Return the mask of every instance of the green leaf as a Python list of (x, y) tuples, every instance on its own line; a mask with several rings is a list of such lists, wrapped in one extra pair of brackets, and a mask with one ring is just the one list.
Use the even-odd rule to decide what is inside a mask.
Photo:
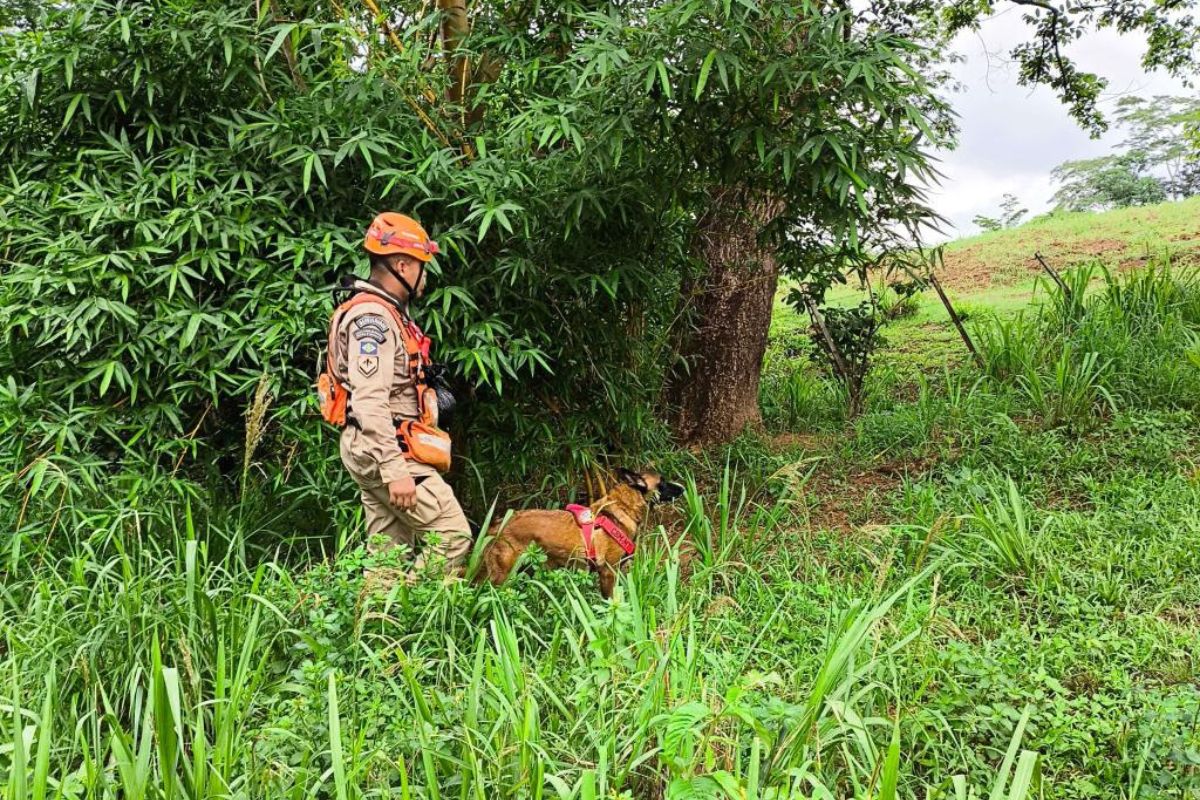
[(881, 780), (879, 800), (895, 800), (897, 796), (897, 790), (900, 754), (900, 739), (899, 720), (897, 719), (893, 726), (892, 738), (886, 754), (881, 774)]
[(1040, 783), (1041, 772), (1040, 767), (1040, 754), (1025, 749), (1021, 754), (1008, 795), (1008, 800), (1025, 800), (1030, 796), (1032, 788)]
[(714, 48), (709, 51), (704, 60), (701, 66), (694, 94), (694, 99), (699, 100), (702, 94), (708, 79), (709, 73), (714, 61), (717, 57), (718, 51)]
[(26, 77), (23, 83), (26, 98), (28, 105), (32, 108), (36, 106), (36, 102), (39, 86), (40, 72), (40, 68), (33, 68)]
[(61, 130), (65, 130), (69, 124), (80, 104), (84, 98), (83, 94), (79, 93), (74, 95), (69, 103), (61, 126)]
[(348, 800), (348, 788), (341, 732), (338, 696), (334, 671), (330, 670), (328, 674), (327, 700), (328, 704), (328, 726), (330, 745), (330, 757), (332, 762), (335, 782), (337, 800)]
[(308, 193), (311, 185), (311, 178), (314, 165), (316, 161), (316, 152), (311, 152), (305, 159), (302, 177), (302, 191), (306, 194)]
[(269, 61), (279, 50), (283, 45), (286, 39), (296, 27), (296, 23), (287, 23), (280, 26), (272, 43), (265, 56), (264, 61)]

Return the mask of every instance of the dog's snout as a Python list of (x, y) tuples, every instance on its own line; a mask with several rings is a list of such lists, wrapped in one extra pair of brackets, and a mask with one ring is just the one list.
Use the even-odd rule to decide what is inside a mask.
[(659, 486), (657, 492), (657, 500), (661, 502), (672, 502), (684, 493), (684, 487), (679, 484), (667, 481), (663, 481)]

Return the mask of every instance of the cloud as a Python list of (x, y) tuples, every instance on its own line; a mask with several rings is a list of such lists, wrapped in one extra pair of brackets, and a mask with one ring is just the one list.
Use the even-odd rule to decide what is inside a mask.
[[(930, 189), (930, 204), (954, 226), (946, 231), (948, 237), (970, 235), (978, 229), (969, 221), (977, 214), (995, 214), (1004, 193), (1015, 194), (1033, 215), (1049, 209), (1055, 188), (1049, 173), (1063, 161), (1104, 155), (1123, 139), (1121, 131), (1111, 131), (1099, 140), (1092, 140), (1068, 114), (1066, 109), (1049, 89), (1017, 86), (1017, 68), (1007, 58), (1012, 48), (1029, 37), (1031, 30), (1022, 20), (1022, 12), (1012, 7), (984, 22), (979, 32), (964, 32), (954, 42), (953, 49), (966, 59), (954, 68), (955, 77), (965, 88), (949, 98), (960, 118), (960, 141), (957, 150), (939, 153), (942, 185)], [(1093, 33), (1068, 47), (1067, 52), (1084, 69), (1094, 71), (1110, 81), (1100, 107), (1110, 111), (1123, 95), (1190, 94), (1180, 81), (1159, 73), (1147, 74), (1139, 64), (1145, 47), (1144, 37), (1105, 32)]]

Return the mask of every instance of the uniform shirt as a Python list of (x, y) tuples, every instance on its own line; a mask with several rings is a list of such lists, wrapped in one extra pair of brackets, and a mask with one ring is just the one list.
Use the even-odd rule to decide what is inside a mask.
[(336, 378), (349, 388), (350, 397), (347, 415), (359, 424), (356, 447), (377, 464), (384, 484), (411, 475), (410, 465), (403, 456), (396, 435), (396, 420), (419, 418), (419, 407), (415, 382), (410, 370), (401, 332), (389, 307), (394, 308), (397, 302), (382, 290), (360, 279), (354, 283), (354, 290), (378, 295), (379, 302), (361, 302), (348, 310), (341, 319), (334, 341), (333, 360)]

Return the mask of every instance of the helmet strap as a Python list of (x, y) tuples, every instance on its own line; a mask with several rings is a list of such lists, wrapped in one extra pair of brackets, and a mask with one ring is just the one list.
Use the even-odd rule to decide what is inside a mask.
[[(416, 292), (413, 286), (403, 277), (401, 273), (394, 268), (390, 261), (385, 262), (387, 270), (403, 285), (407, 292), (406, 305), (416, 296)], [(419, 269), (416, 286), (420, 286), (425, 270), (425, 263), (419, 261)]]

